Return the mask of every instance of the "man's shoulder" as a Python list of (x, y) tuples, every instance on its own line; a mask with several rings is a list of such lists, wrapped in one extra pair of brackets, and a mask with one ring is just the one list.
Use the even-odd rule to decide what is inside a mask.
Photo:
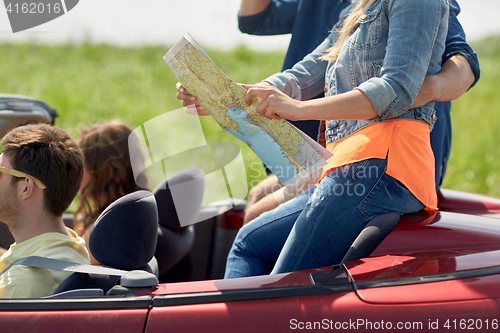
[(85, 241), (69, 228), (68, 231), (71, 236), (53, 232), (41, 234), (26, 241), (11, 247), (11, 254), (10, 259), (15, 260), (30, 256), (37, 256), (69, 261), (76, 259), (80, 262), (82, 261), (78, 257), (88, 257), (88, 253), (85, 245)]
[(30, 255), (34, 255), (49, 258), (67, 261), (72, 261), (80, 263), (89, 263), (88, 252), (83, 238), (79, 237), (75, 232), (68, 228), (71, 236), (68, 236), (56, 233), (50, 233), (46, 234), (41, 238), (39, 239), (39, 243)]
[[(23, 243), (17, 244), (10, 249), (9, 255), (2, 257), (2, 267), (14, 262), (19, 259), (30, 256), (36, 256), (72, 262), (89, 264), (90, 262), (87, 250), (85, 246), (85, 242), (73, 232), (72, 237), (55, 233), (48, 233), (37, 236)], [(29, 267), (20, 265), (13, 265), (0, 278), (0, 297), (12, 298), (27, 297), (40, 297), (50, 295), (55, 289), (69, 274), (68, 272)]]

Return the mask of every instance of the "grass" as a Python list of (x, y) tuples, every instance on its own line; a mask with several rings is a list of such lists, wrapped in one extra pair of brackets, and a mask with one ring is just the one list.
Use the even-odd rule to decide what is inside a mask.
[(481, 77), (476, 86), (474, 87), (452, 104), (452, 126), (453, 130), (452, 147), (447, 173), (444, 180), (443, 187), (471, 192), (482, 193), (493, 196), (500, 197), (500, 114), (499, 110), (500, 100), (498, 89), (500, 82), (500, 64), (498, 60), (500, 53), (500, 37), (492, 37), (472, 45), (478, 55), (481, 68)]
[[(162, 58), (171, 46), (157, 47), (122, 48), (105, 45), (84, 44), (79, 46), (71, 45), (54, 46), (27, 44), (0, 44), (1, 61), (0, 66), (0, 93), (27, 95), (44, 101), (57, 110), (60, 116), (56, 119), (56, 125), (68, 131), (71, 136), (76, 139), (82, 127), (95, 123), (101, 123), (111, 119), (121, 119), (134, 127), (165, 113), (183, 107), (176, 97), (176, 79)], [(227, 53), (208, 49), (207, 52), (225, 73), (238, 82), (253, 83), (280, 70), (283, 57), (283, 52), (261, 53), (251, 51), (242, 46)], [(226, 141), (238, 144), (241, 148), (247, 165), (259, 161), (251, 149), (223, 130), (209, 117), (200, 117), (207, 141)], [(248, 169), (250, 173), (247, 178), (248, 182), (263, 178), (264, 174), (261, 168)], [(168, 124), (165, 124), (165, 132), (169, 131)]]
[[(58, 110), (60, 116), (57, 120), (57, 125), (67, 130), (72, 136), (78, 133), (78, 124), (95, 123), (114, 118), (119, 118), (133, 125), (138, 125), (165, 112), (181, 107), (180, 103), (175, 97), (175, 78), (162, 59), (169, 47), (146, 47), (133, 49), (119, 48), (106, 45), (94, 45), (86, 44), (79, 46), (68, 45), (62, 46), (55, 46), (0, 44), (1, 63), (0, 74), (3, 79), (0, 85), (0, 92), (28, 95), (45, 101)], [(282, 54), (278, 53), (266, 55), (259, 54), (240, 47), (228, 53), (212, 51), (213, 58), (229, 76), (240, 82), (254, 82), (279, 70)], [(263, 67), (258, 65), (263, 56), (271, 60)]]
[[(175, 97), (175, 78), (162, 58), (170, 46), (132, 48), (122, 48), (106, 45), (67, 45), (51, 46), (31, 44), (0, 44), (0, 92), (31, 96), (43, 100), (59, 111), (56, 125), (68, 131), (72, 137), (77, 138), (80, 127), (95, 123), (99, 123), (112, 119), (121, 119), (135, 127), (166, 112), (180, 108), (181, 104)], [(500, 50), (500, 36), (479, 42), (473, 45), (478, 54), (482, 70), (481, 79), (477, 86), (452, 104), (453, 147), (443, 187), (486, 194), (500, 197), (500, 113), (496, 110), (500, 97), (496, 91), (500, 83), (500, 65), (497, 61)], [(206, 48), (207, 53), (222, 70), (235, 81), (245, 83), (254, 83), (280, 70), (284, 52), (265, 53), (255, 52), (240, 46), (231, 51), (223, 52)], [(219, 128), (209, 117), (203, 117), (202, 125), (208, 141), (228, 141), (237, 143), (242, 149), (248, 173), (247, 182), (252, 185), (264, 176), (261, 169), (252, 163), (259, 161), (250, 149)], [(164, 131), (168, 131), (167, 123)]]

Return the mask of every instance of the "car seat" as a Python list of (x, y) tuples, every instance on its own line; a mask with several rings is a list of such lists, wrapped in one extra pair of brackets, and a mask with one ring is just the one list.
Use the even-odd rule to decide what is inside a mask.
[[(157, 185), (153, 191), (158, 207), (159, 221), (158, 240), (155, 255), (158, 261), (159, 271), (160, 276), (165, 274), (187, 256), (193, 246), (195, 235), (193, 224), (198, 216), (203, 198), (204, 188), (204, 173), (200, 168), (191, 167), (178, 172), (167, 178)], [(169, 275), (178, 274), (174, 272), (170, 272)], [(181, 269), (183, 270), (187, 269), (185, 265)], [(173, 196), (172, 188), (175, 188)], [(174, 195), (176, 199), (174, 204)]]
[[(154, 256), (158, 234), (158, 210), (154, 196), (150, 191), (140, 190), (121, 197), (108, 206), (100, 215), (94, 224), (89, 239), (89, 247), (92, 254), (102, 265), (127, 271), (136, 270), (143, 270), (153, 273), (158, 277), (158, 265)], [(54, 294), (77, 289), (102, 289), (104, 294), (115, 285), (120, 277), (116, 276), (86, 273), (73, 273), (59, 285)]]
[(400, 215), (396, 213), (387, 213), (374, 218), (375, 219), (370, 220), (354, 241), (350, 248), (344, 257), (341, 263), (352, 261), (363, 258), (369, 257), (372, 253), (385, 238), (395, 227), (401, 219)]

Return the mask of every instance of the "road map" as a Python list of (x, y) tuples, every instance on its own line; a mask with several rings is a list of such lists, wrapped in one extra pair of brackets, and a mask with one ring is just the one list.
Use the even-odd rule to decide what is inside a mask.
[(221, 127), (248, 145), (262, 161), (285, 186), (293, 185), (324, 166), (331, 153), (292, 125), (284, 119), (269, 119), (259, 114), (254, 110), (259, 101), (254, 98), (250, 107), (243, 101), (247, 91), (240, 86), (220, 70), (189, 34), (169, 50), (163, 58), (178, 80), (189, 93), (197, 98), (198, 103), (208, 112)]

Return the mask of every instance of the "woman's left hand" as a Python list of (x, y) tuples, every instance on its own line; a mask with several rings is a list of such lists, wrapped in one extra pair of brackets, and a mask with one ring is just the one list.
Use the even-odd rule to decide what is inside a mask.
[(256, 111), (260, 114), (270, 119), (276, 119), (283, 118), (294, 121), (303, 119), (303, 113), (302, 102), (293, 99), (286, 95), (274, 86), (268, 85), (270, 86), (255, 85), (251, 86), (247, 85), (242, 85), (247, 91), (245, 98), (246, 105), (251, 105), (253, 97), (257, 97), (260, 102), (256, 107)]

